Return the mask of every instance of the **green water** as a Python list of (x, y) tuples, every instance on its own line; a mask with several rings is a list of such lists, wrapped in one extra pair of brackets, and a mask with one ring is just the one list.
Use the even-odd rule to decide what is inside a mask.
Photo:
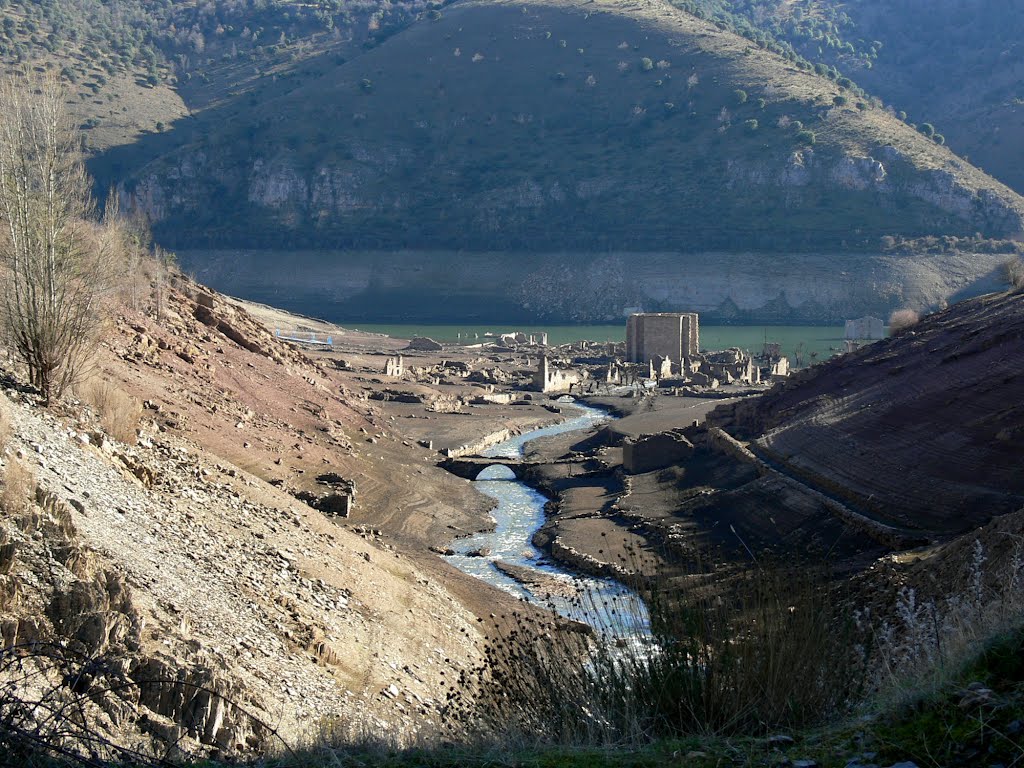
[[(558, 345), (582, 340), (621, 342), (625, 340), (625, 323), (610, 325), (555, 325), (483, 326), (415, 324), (373, 324), (340, 322), (343, 327), (384, 334), (398, 338), (410, 338), (414, 336), (426, 336), (440, 342), (471, 344), (494, 340), (484, 335), (514, 332), (522, 332), (528, 335), (547, 332), (549, 344)], [(844, 328), (840, 326), (725, 326), (703, 325), (699, 328), (702, 349), (715, 350), (737, 347), (756, 353), (760, 352), (765, 341), (781, 343), (782, 353), (795, 362), (796, 351), (800, 350), (805, 364), (810, 362), (813, 353), (818, 361), (826, 359), (842, 347)]]

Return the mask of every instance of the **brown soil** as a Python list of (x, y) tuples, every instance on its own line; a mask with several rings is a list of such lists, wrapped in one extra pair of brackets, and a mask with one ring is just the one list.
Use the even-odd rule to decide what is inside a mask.
[[(102, 614), (114, 625), (138, 627), (124, 643), (101, 639), (121, 635), (111, 630), (81, 650), (125, 657), (137, 682), (156, 669), (202, 682), (208, 669), (219, 687), (293, 743), (324, 726), (346, 736), (368, 731), (401, 738), (435, 723), (448, 679), (476, 661), (484, 640), (479, 620), (498, 610), (524, 610), (512, 597), (454, 569), (429, 549), (491, 525), (488, 501), (470, 483), (439, 468), (440, 448), (474, 444), (499, 430), (520, 431), (556, 418), (539, 403), (514, 406), (467, 404), (488, 386), (466, 381), (434, 386), (383, 379), (381, 349), (400, 349), (403, 341), (346, 335), (303, 318), (291, 322), (335, 334), (336, 351), (318, 354), (281, 341), (246, 309), (180, 277), (166, 295), (162, 315), (122, 310), (96, 359), (96, 375), (144, 404), (139, 444), (122, 446), (101, 433), (100, 416), (73, 400), (48, 413), (13, 390), (12, 431), (5, 463), (26, 463), (61, 525), (71, 526), (67, 548), (82, 553), (66, 565), (62, 554), (32, 549), (19, 517), (3, 520), (0, 541), (20, 541), (6, 583), (25, 595), (15, 603), (0, 599), (0, 622), (8, 642), (60, 636), (71, 609), (53, 609), (53, 623), (33, 619), (36, 605), (65, 605), (68, 585), (118, 574), (129, 593), (122, 607)], [(293, 497), (298, 492), (324, 492), (316, 477), (332, 472), (355, 485), (355, 503), (350, 518), (331, 518)], [(131, 740), (108, 722), (107, 709), (128, 706), (145, 713), (151, 737), (177, 736), (184, 712), (135, 699), (96, 705), (96, 724)], [(245, 748), (269, 733), (230, 715), (188, 735), (196, 745)], [(430, 399), (414, 404), (375, 400), (379, 392), (396, 387), (431, 391), (464, 412), (440, 413)], [(408, 362), (422, 368), (444, 359), (474, 360), (481, 354), (445, 350), (443, 355), (409, 355)], [(286, 319), (260, 308), (273, 323)], [(103, 589), (94, 600), (110, 601)]]

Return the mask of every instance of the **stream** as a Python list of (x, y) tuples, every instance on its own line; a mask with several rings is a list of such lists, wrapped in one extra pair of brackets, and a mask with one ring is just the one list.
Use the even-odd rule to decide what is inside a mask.
[[(491, 512), (496, 524), (494, 530), (475, 534), (454, 542), (452, 546), (456, 553), (446, 559), (461, 570), (531, 603), (552, 609), (564, 617), (591, 625), (599, 634), (609, 639), (636, 639), (650, 635), (649, 620), (645, 606), (637, 594), (616, 581), (583, 575), (568, 571), (532, 544), (532, 536), (545, 521), (544, 507), (548, 498), (515, 478), (511, 470), (501, 465), (494, 465), (483, 470), (475, 481), (477, 489), (498, 503)], [(523, 446), (530, 441), (542, 437), (586, 429), (609, 419), (606, 412), (577, 403), (559, 402), (564, 411), (579, 411), (577, 415), (557, 424), (522, 434), (491, 447), (480, 454), (489, 457), (519, 458), (523, 456)], [(496, 568), (498, 562), (539, 571), (545, 584), (541, 586), (527, 585)], [(490, 549), (485, 556), (469, 555), (482, 548)]]

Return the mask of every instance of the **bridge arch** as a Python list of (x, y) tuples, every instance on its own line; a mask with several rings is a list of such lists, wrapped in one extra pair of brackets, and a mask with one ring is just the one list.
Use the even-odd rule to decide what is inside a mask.
[(518, 479), (516, 472), (510, 466), (500, 463), (495, 463), (482, 469), (474, 480), (514, 480)]
[[(528, 470), (535, 466), (535, 463), (525, 462), (519, 459), (495, 457), (466, 456), (447, 458), (440, 462), (439, 466), (453, 474), (470, 480), (483, 479), (522, 479)], [(482, 473), (498, 466), (505, 468), (512, 475), (510, 476), (502, 471), (501, 476), (491, 476), (479, 477)]]

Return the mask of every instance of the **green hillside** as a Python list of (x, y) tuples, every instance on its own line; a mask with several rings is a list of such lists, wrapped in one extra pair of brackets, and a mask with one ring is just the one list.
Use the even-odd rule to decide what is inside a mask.
[(853, 81), (925, 132), (936, 137), (1018, 190), (1024, 189), (1024, 58), (1021, 47), (1024, 34), (1024, 6), (1005, 0), (980, 0), (968, 4), (957, 0), (821, 0), (676, 0), (677, 5), (687, 8), (828, 75)]
[[(907, 126), (877, 97), (888, 60), (898, 50), (917, 63), (922, 45), (889, 43), (912, 34), (913, 3), (892, 14), (886, 34), (857, 36), (881, 0), (857, 0), (840, 8), (821, 0), (782, 4), (774, 0), (711, 0), (490, 3), (365, 2), (267, 0), (122, 2), (0, 0), (0, 59), (9, 71), (29, 64), (61, 70), (70, 85), (101, 189), (120, 183), (128, 201), (148, 210), (161, 241), (177, 247), (464, 248), (479, 250), (877, 250), (881, 237), (914, 238), (939, 235), (1013, 237), (1021, 230), (1023, 200), (941, 146), (933, 128)], [(1019, 13), (1008, 11), (1005, 31), (970, 22), (966, 42), (988, 34), (1007, 43)], [(985, 52), (978, 51), (970, 71), (983, 69)], [(956, 80), (944, 60), (945, 83)], [(977, 140), (995, 154), (999, 144)]]
[(1010, 236), (1020, 231), (1022, 201), (1018, 196), (850, 90), (665, 3), (604, 0), (580, 6), (558, 2), (462, 2), (446, 7), (345, 64), (326, 56), (314, 59), (289, 91), (264, 99), (239, 100), (209, 110), (171, 136), (104, 158), (98, 167), (134, 177), (126, 190), (153, 215), (159, 236), (177, 246), (316, 247), (526, 249), (877, 248), (880, 236), (937, 234)]

